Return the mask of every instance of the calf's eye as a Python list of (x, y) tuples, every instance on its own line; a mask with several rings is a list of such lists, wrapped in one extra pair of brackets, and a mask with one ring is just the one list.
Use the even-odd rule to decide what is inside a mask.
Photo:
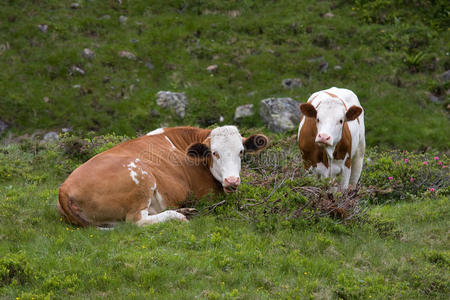
[(319, 123), (319, 118), (316, 119), (317, 123)]
[(214, 151), (212, 154), (218, 159), (220, 159), (220, 155), (216, 152)]
[(344, 123), (343, 122), (343, 120), (340, 120), (340, 124)]

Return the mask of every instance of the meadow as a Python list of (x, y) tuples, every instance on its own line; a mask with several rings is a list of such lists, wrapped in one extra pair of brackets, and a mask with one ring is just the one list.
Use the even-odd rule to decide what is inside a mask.
[[(373, 1), (180, 1), (112, 1), (67, 1), (47, 0), (19, 1), (8, 0), (0, 3), (0, 119), (9, 126), (0, 146), (0, 299), (359, 299), (448, 299), (450, 285), (448, 135), (448, 83), (441, 74), (450, 68), (448, 1), (381, 0)], [(271, 97), (290, 97), (302, 103), (312, 92), (331, 86), (348, 87), (357, 93), (365, 110), (368, 149), (359, 189), (345, 193), (326, 193), (332, 182), (314, 179), (301, 165), (301, 156), (295, 144), (295, 132), (276, 134), (267, 131), (256, 113), (237, 124), (245, 135), (262, 131), (272, 140), (269, 148), (259, 156), (245, 155), (239, 192), (216, 198), (207, 197), (192, 203), (200, 212), (187, 223), (171, 222), (141, 228), (124, 223), (109, 231), (71, 226), (63, 221), (56, 210), (58, 187), (79, 164), (119, 143), (164, 125), (217, 126), (222, 115), (226, 124), (232, 124), (235, 107)], [(162, 89), (186, 93), (189, 103), (184, 120), (156, 105), (155, 94)], [(61, 128), (71, 128), (54, 142), (41, 142), (42, 135), (50, 129), (61, 133)], [(301, 88), (284, 89), (280, 82), (286, 78), (300, 78)], [(118, 56), (121, 50), (136, 54), (136, 60)], [(83, 48), (93, 49), (94, 57), (83, 57)], [(218, 64), (217, 72), (207, 72), (207, 66)]]

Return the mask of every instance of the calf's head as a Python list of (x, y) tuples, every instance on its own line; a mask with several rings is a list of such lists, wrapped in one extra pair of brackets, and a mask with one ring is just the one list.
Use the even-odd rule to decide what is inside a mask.
[(300, 105), (300, 109), (304, 116), (316, 119), (317, 133), (315, 140), (316, 144), (321, 146), (334, 147), (341, 139), (344, 122), (354, 120), (362, 113), (362, 107), (352, 105), (347, 111), (343, 103), (334, 99), (327, 99), (322, 101), (315, 107), (310, 103), (304, 103)]
[(199, 159), (207, 163), (211, 173), (217, 181), (221, 183), (225, 192), (235, 192), (240, 183), (241, 158), (244, 152), (257, 152), (266, 148), (268, 144), (268, 140), (266, 136), (258, 134), (247, 138), (243, 138), (235, 126), (222, 126), (212, 130), (210, 135), (206, 140), (201, 143), (195, 143), (189, 146), (187, 150), (187, 155), (194, 158)]

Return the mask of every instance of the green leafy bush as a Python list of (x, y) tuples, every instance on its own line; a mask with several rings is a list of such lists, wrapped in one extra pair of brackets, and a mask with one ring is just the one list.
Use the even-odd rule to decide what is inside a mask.
[(446, 155), (437, 156), (428, 154), (419, 154), (403, 151), (380, 151), (376, 149), (367, 153), (365, 167), (361, 180), (361, 184), (368, 186), (375, 186), (382, 190), (372, 201), (379, 203), (388, 201), (408, 199), (426, 195), (431, 196), (437, 193), (447, 195), (449, 191), (449, 185), (450, 181), (449, 177), (448, 160)]

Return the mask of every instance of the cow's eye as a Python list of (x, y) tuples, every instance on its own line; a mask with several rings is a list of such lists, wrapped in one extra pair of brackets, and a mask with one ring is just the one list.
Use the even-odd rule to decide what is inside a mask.
[(343, 122), (343, 120), (340, 120), (340, 124), (344, 123)]
[(220, 155), (216, 152), (214, 151), (212, 154), (218, 159), (220, 159)]
[(319, 123), (319, 118), (316, 119), (317, 123)]
[(239, 157), (240, 155), (242, 158), (244, 151), (245, 150), (241, 150), (239, 153)]

